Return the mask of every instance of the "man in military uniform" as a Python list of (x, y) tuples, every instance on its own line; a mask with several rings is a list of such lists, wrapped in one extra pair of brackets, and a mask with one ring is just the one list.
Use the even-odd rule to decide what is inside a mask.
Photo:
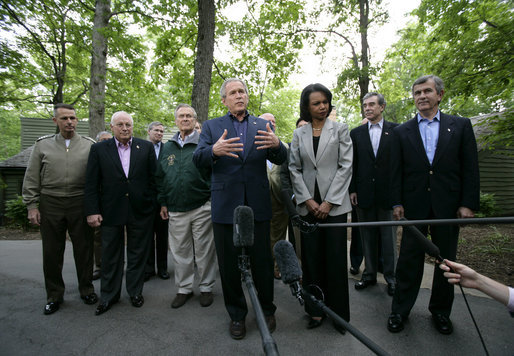
[(59, 129), (58, 134), (43, 136), (37, 140), (30, 158), (23, 184), (23, 201), (27, 205), (29, 222), (40, 226), (43, 250), (43, 267), (47, 297), (47, 303), (44, 310), (46, 315), (56, 312), (62, 302), (65, 288), (62, 276), (63, 261), (67, 231), (72, 241), (80, 295), (85, 304), (95, 304), (98, 299), (92, 283), (93, 261), (93, 230), (88, 226), (84, 212), (83, 201), (86, 165), (90, 149), (95, 140), (81, 136), (75, 132), (78, 121), (74, 107), (66, 104), (55, 104), (53, 120)]

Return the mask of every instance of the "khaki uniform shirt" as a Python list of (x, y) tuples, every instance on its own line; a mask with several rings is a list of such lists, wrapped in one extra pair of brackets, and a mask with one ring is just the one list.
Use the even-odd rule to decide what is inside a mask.
[(69, 146), (66, 147), (65, 138), (59, 133), (57, 134), (44, 136), (38, 139), (31, 154), (24, 179), (22, 192), (23, 200), (28, 209), (36, 208), (39, 201), (40, 194), (50, 195), (56, 197), (69, 197), (80, 196), (84, 195), (85, 175), (90, 148), (95, 141), (88, 137), (82, 136), (76, 133), (70, 140)]

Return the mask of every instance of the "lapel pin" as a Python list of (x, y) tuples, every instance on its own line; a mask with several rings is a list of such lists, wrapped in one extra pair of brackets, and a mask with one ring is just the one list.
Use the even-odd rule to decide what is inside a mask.
[(136, 145), (136, 148), (139, 149), (139, 145)]
[(449, 133), (451, 131), (449, 127), (448, 130)]
[(390, 134), (386, 131), (385, 134), (386, 135)]
[(256, 121), (253, 121), (253, 124), (256, 125)]

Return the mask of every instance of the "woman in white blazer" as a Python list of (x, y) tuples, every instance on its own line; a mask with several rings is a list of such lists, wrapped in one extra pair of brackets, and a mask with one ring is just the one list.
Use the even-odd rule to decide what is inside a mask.
[[(351, 206), (348, 190), (352, 174), (352, 145), (347, 125), (330, 120), (328, 117), (332, 110), (332, 93), (322, 84), (312, 84), (303, 89), (300, 102), (300, 118), (310, 123), (295, 130), (291, 144), (289, 168), (298, 211), (302, 218), (312, 223), (342, 223), (347, 221), (347, 213), (351, 211)], [(302, 233), (301, 239), (303, 279), (303, 287), (314, 290), (312, 286), (318, 286), (323, 293), (326, 305), (348, 322), (350, 318), (347, 273), (347, 239), (346, 228), (320, 228), (312, 233)], [(322, 311), (306, 305), (305, 309), (310, 318), (307, 328), (314, 328), (320, 326), (325, 316)], [(335, 328), (342, 333), (346, 331), (334, 323)]]

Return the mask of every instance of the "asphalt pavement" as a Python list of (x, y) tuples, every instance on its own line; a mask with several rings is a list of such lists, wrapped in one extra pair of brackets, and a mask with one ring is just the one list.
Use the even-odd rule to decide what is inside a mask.
[[(231, 340), (228, 331), (229, 317), (224, 307), (219, 277), (214, 290), (214, 303), (206, 308), (199, 306), (199, 290), (195, 289), (195, 296), (179, 309), (171, 309), (170, 304), (177, 290), (173, 282), (173, 264), (169, 255), (169, 271), (172, 276), (171, 280), (161, 280), (155, 277), (144, 284), (145, 305), (141, 308), (132, 307), (124, 285), (121, 300), (102, 316), (94, 316), (95, 305), (86, 305), (80, 300), (70, 242), (66, 247), (63, 276), (66, 285), (65, 300), (58, 312), (49, 316), (42, 314), (46, 301), (42, 268), (41, 240), (26, 241), (0, 241), (0, 355), (241, 355), (264, 355), (262, 343), (251, 306), (246, 322), (248, 335), (242, 340)], [(349, 275), (351, 324), (392, 355), (485, 355), (461, 294), (457, 292), (451, 317), (455, 328), (453, 335), (440, 335), (433, 326), (428, 308), (431, 266), (426, 265), (426, 277), (403, 333), (393, 334), (385, 328), (392, 303), (382, 278), (377, 285), (358, 292), (353, 287), (356, 277)], [(343, 336), (336, 331), (328, 320), (318, 329), (307, 330), (305, 313), (286, 285), (277, 280), (275, 286), (277, 329), (272, 335), (281, 355), (372, 355), (371, 351), (349, 333)], [(495, 355), (514, 355), (514, 322), (504, 306), (478, 293), (467, 297), (490, 354)], [(94, 281), (95, 289), (99, 294), (100, 282)]]

